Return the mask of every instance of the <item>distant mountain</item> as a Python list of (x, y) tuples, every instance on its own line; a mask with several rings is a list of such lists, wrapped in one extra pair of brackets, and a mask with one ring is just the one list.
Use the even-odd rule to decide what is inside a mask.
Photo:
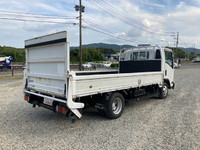
[[(87, 47), (102, 48), (106, 48), (115, 50), (119, 50), (125, 48), (132, 48), (136, 46), (130, 45), (120, 45), (114, 44), (100, 43), (93, 43), (91, 44), (84, 45), (82, 46), (83, 48)], [(71, 47), (71, 49), (78, 49), (78, 47)]]
[(193, 53), (198, 54), (200, 54), (200, 49), (195, 49), (197, 48), (193, 49), (195, 48), (180, 48), (183, 50), (189, 53), (189, 54)]

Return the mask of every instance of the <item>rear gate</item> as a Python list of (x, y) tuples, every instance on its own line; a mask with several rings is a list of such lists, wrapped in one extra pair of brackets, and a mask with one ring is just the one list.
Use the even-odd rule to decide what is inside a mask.
[(67, 36), (66, 32), (60, 32), (58, 33), (57, 33), (25, 41), (26, 55), (26, 69), (25, 73), (27, 85), (25, 86), (29, 89), (33, 90), (37, 92), (42, 93), (49, 95), (53, 97), (57, 96), (62, 97), (66, 97), (66, 80), (67, 71), (69, 67), (69, 64), (67, 64), (68, 55), (67, 51), (69, 50), (69, 45), (67, 42)]
[[(63, 105), (70, 109), (77, 117), (81, 118), (81, 113), (77, 110), (84, 107), (84, 103), (74, 102), (71, 95), (73, 89), (67, 88), (72, 86), (66, 84), (70, 83), (67, 78), (69, 74), (70, 70), (69, 65), (70, 61), (69, 60), (69, 43), (67, 40), (67, 35), (66, 31), (61, 32), (44, 36), (28, 40), (25, 41), (26, 55), (26, 65), (25, 78), (26, 82), (25, 87), (25, 95), (35, 96), (39, 98), (38, 99), (39, 105), (42, 105), (45, 107), (51, 106), (52, 109), (53, 101), (59, 102), (59, 105)], [(63, 112), (64, 109), (58, 108), (55, 109), (60, 112)], [(26, 96), (24, 100), (29, 99)], [(63, 100), (63, 98), (68, 100)], [(38, 104), (33, 104), (38, 106)], [(28, 100), (30, 103), (32, 102)], [(58, 105), (54, 106), (57, 107)]]

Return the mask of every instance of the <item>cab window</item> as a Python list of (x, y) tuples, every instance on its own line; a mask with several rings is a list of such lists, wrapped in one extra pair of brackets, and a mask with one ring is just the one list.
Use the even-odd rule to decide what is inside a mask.
[(147, 61), (149, 58), (149, 51), (147, 51)]
[(149, 52), (148, 51), (146, 52), (147, 51), (144, 51), (140, 52), (134, 52), (130, 54), (130, 60), (148, 60), (149, 58)]
[(165, 52), (165, 61), (172, 69), (173, 67), (173, 56), (172, 52), (166, 51)]
[(155, 58), (157, 59), (161, 59), (161, 54), (159, 49), (156, 50), (156, 54)]
[(140, 52), (139, 58), (141, 59), (139, 60), (146, 60), (146, 55), (145, 50), (144, 52)]
[(133, 60), (133, 54), (131, 52), (130, 59), (131, 60)]
[(138, 52), (133, 52), (133, 59), (131, 60), (138, 60)]

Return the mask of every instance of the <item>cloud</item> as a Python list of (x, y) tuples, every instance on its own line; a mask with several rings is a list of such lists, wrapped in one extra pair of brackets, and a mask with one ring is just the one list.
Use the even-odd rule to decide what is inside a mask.
[(126, 37), (126, 33), (124, 32), (118, 32), (120, 33), (116, 33), (115, 36), (120, 37)]
[(200, 1), (198, 0), (192, 0), (190, 1), (194, 3), (194, 6), (198, 7), (199, 5), (200, 7)]
[(127, 36), (130, 37), (135, 37), (133, 38), (138, 37), (142, 37), (144, 34), (145, 33), (141, 30), (133, 28), (132, 28), (128, 31)]
[(155, 3), (151, 3), (147, 2), (149, 3), (144, 3), (144, 4), (155, 7), (161, 8), (165, 8), (167, 6), (160, 4)]
[[(182, 7), (180, 8), (182, 9), (177, 8), (177, 10), (169, 15), (163, 22), (168, 30), (171, 31), (179, 32), (180, 36), (179, 37), (180, 41), (179, 42), (180, 46), (191, 45), (195, 43), (198, 47), (199, 45), (199, 39), (200, 33), (197, 31), (199, 31), (200, 23), (198, 20), (200, 20), (200, 8), (198, 7), (193, 6), (184, 4), (186, 6)], [(188, 44), (185, 44), (186, 43)]]
[[(88, 21), (93, 22), (88, 26), (95, 28), (99, 25), (105, 29), (104, 31), (110, 31), (114, 35), (131, 38), (134, 41), (141, 41), (141, 43), (159, 43), (161, 38), (163, 38), (171, 44), (174, 40), (172, 36), (166, 37), (156, 34), (152, 34), (151, 32), (161, 33), (170, 32), (180, 32), (180, 39), (192, 42), (197, 40), (198, 42), (199, 32), (200, 21), (200, 0), (195, 0), (187, 1), (183, 0), (179, 1), (163, 0), (162, 1), (156, 0), (152, 1), (148, 0), (108, 0), (107, 3), (117, 10), (112, 16), (104, 10), (93, 5), (87, 1), (83, 1), (83, 5), (86, 7), (83, 16), (84, 21)], [(22, 47), (25, 39), (34, 37), (63, 30), (67, 30), (69, 34), (71, 45), (78, 45), (79, 38), (78, 35), (78, 26), (57, 24), (51, 24), (28, 22), (18, 22), (14, 21), (0, 20), (0, 31), (1, 33), (0, 38), (1, 42), (6, 41), (4, 37), (8, 38), (6, 44), (11, 44), (17, 47)], [(60, 16), (78, 16), (79, 14), (74, 9), (74, 5), (79, 1), (70, 0), (72, 1), (61, 0), (57, 1), (53, 0), (36, 0), (32, 1), (22, 0), (0, 0), (0, 10), (4, 10), (22, 12), (26, 12), (36, 14), (42, 14)], [(126, 41), (121, 40), (87, 29), (83, 29), (83, 43), (102, 42), (112, 42), (120, 44), (124, 44)], [(129, 24), (124, 23), (124, 16), (127, 16)], [(118, 12), (122, 12), (120, 17)], [(49, 19), (41, 19), (44, 21)], [(74, 20), (72, 21), (78, 22), (78, 20)], [(61, 21), (60, 19), (55, 21)], [(111, 10), (111, 8), (107, 10)]]
[(175, 7), (180, 8), (181, 8), (185, 6), (185, 2), (180, 1), (178, 5)]
[(167, 25), (173, 29), (173, 30), (180, 31), (184, 34), (187, 35), (188, 34), (195, 35), (199, 33), (197, 32), (195, 32), (199, 30), (200, 22), (198, 21), (200, 18), (200, 9), (196, 7), (188, 6), (183, 10), (182, 10), (175, 12), (168, 17), (165, 21), (166, 25)]

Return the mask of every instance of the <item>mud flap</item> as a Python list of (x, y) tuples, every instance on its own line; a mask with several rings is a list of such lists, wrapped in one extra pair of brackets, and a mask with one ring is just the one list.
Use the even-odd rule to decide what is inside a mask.
[(76, 102), (73, 101), (72, 96), (73, 82), (72, 84), (73, 80), (73, 75), (69, 75), (67, 78), (68, 84), (65, 86), (67, 86), (66, 90), (67, 88), (67, 100), (66, 102), (67, 106), (71, 111), (72, 112), (80, 119), (82, 116), (82, 114), (77, 110), (82, 108), (84, 107), (84, 103)]

